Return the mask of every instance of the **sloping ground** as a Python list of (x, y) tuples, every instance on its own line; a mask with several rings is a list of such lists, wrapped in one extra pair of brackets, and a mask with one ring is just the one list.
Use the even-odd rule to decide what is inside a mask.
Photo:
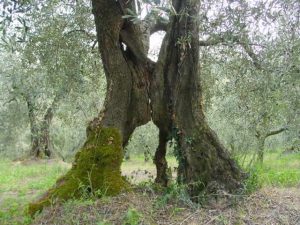
[[(251, 195), (237, 201), (238, 203), (230, 201), (230, 207), (221, 202), (210, 201), (210, 206), (197, 209), (196, 205), (191, 204), (185, 196), (178, 189), (171, 186), (166, 194), (158, 193), (149, 181), (154, 180), (155, 168), (151, 161), (145, 163), (143, 157), (136, 157), (122, 163), (122, 173), (127, 176), (130, 182), (139, 186), (133, 193), (127, 193), (117, 197), (93, 201), (89, 200), (68, 202), (61, 206), (54, 206), (46, 210), (35, 220), (33, 224), (95, 224), (99, 225), (110, 224), (234, 224), (295, 224), (300, 225), (299, 217), (300, 213), (300, 154), (291, 154), (282, 156), (277, 153), (267, 153), (263, 167), (254, 168), (254, 183), (250, 183), (250, 187), (263, 186), (264, 188)], [(54, 160), (29, 160), (13, 162), (0, 160), (0, 225), (22, 225), (31, 224), (32, 220), (28, 216), (25, 210), (29, 203), (45, 192), (56, 182), (57, 178), (64, 174), (70, 168), (70, 164)], [(168, 157), (169, 164), (172, 169), (176, 166), (176, 159)], [(148, 182), (148, 185), (142, 185), (143, 182)]]
[(38, 216), (34, 222), (35, 225), (46, 224), (55, 224), (59, 225), (78, 224), (127, 224), (131, 225), (138, 224), (201, 224), (244, 224), (251, 225), (257, 224), (300, 225), (300, 188), (264, 188), (230, 205), (226, 205), (221, 202), (211, 202), (209, 206), (199, 208), (187, 201), (170, 202), (166, 203), (166, 196), (156, 194), (150, 189), (144, 188), (112, 198), (93, 201), (78, 201), (68, 202), (63, 205), (45, 209), (43, 213)]

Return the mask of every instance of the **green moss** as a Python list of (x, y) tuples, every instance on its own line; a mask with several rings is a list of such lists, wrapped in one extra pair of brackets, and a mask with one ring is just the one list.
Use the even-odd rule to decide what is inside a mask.
[(32, 217), (36, 212), (41, 211), (44, 207), (49, 205), (53, 202), (65, 200), (72, 198), (80, 198), (85, 192), (96, 193), (94, 192), (101, 193), (100, 195), (104, 195), (111, 196), (119, 194), (123, 189), (127, 189), (129, 186), (127, 182), (121, 177), (121, 165), (123, 157), (121, 137), (118, 130), (114, 128), (102, 128), (100, 127), (89, 133), (86, 142), (82, 149), (76, 154), (75, 161), (70, 171), (64, 176), (59, 179), (54, 187), (47, 192), (47, 194), (38, 201), (29, 205), (29, 213)]

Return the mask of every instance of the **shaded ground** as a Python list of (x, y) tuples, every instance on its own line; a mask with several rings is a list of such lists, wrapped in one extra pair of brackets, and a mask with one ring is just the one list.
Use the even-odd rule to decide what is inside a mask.
[(187, 201), (182, 199), (177, 202), (172, 201), (167, 203), (163, 203), (164, 196), (155, 194), (151, 190), (146, 191), (138, 190), (134, 192), (123, 194), (117, 197), (103, 200), (91, 201), (90, 202), (82, 201), (69, 202), (63, 205), (47, 209), (37, 218), (34, 224), (52, 224), (125, 224), (128, 219), (128, 214), (133, 211), (138, 215), (133, 223), (128, 224), (216, 224), (275, 224), (300, 225), (300, 190), (296, 188), (272, 188), (270, 189), (263, 189), (239, 201), (233, 205), (224, 205), (220, 203), (212, 204), (203, 208), (198, 208)]
[[(130, 181), (132, 183), (137, 184), (141, 182), (151, 181), (155, 181), (154, 180), (156, 176), (156, 169), (151, 159), (149, 161), (145, 162), (143, 157), (136, 157), (122, 163), (122, 175), (127, 177)], [(174, 178), (175, 176), (176, 178), (176, 169), (178, 165), (175, 158), (173, 157), (168, 157), (167, 162), (168, 160), (168, 165), (172, 172)]]

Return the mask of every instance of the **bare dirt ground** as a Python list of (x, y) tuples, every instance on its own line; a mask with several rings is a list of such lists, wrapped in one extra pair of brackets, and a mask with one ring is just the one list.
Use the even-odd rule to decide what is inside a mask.
[(130, 193), (125, 193), (119, 196), (102, 200), (98, 200), (90, 204), (73, 204), (57, 206), (47, 209), (36, 219), (34, 224), (76, 224), (75, 221), (79, 224), (124, 224), (124, 218), (129, 209), (134, 209), (138, 212), (140, 216), (138, 224), (184, 224), (188, 225), (199, 224), (199, 225), (206, 224), (232, 224), (263, 225), (261, 224), (272, 225), (300, 225), (300, 188), (266, 188), (258, 191), (237, 201), (237, 202), (231, 205), (219, 203), (210, 204), (203, 207), (197, 207), (181, 202), (171, 202), (161, 205), (158, 204), (163, 196), (155, 193), (150, 190), (137, 190)]

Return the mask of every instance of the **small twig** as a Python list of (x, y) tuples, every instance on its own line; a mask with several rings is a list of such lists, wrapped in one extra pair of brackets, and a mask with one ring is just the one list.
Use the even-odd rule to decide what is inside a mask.
[(180, 224), (181, 225), (188, 220), (198, 213), (198, 211), (197, 211), (194, 213), (188, 214), (190, 215), (186, 217)]
[(211, 223), (217, 219), (219, 217), (217, 216), (214, 217), (209, 221), (204, 225), (207, 225)]

